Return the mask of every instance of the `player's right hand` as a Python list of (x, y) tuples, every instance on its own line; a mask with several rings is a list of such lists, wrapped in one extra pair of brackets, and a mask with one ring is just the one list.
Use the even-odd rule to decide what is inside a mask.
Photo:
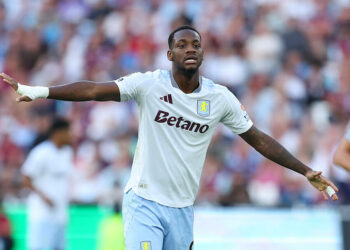
[(11, 77), (4, 73), (0, 73), (0, 76), (3, 81), (4, 82), (8, 84), (10, 86), (16, 91), (17, 91), (18, 87), (18, 82)]
[[(2, 80), (4, 82), (14, 89), (16, 92), (18, 89), (18, 82), (16, 80), (4, 73), (0, 73), (0, 77)], [(17, 102), (29, 102), (33, 100), (27, 96), (21, 96), (16, 99)]]

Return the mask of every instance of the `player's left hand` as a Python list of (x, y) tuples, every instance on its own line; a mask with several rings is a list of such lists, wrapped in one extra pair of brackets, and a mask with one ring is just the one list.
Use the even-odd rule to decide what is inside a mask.
[[(322, 171), (310, 171), (308, 172), (307, 172), (305, 176), (306, 176), (308, 180), (314, 187), (320, 191), (325, 199), (326, 200), (328, 200), (327, 190), (326, 192), (327, 187), (330, 187), (336, 192), (338, 192), (338, 188), (330, 181), (320, 174), (322, 174)], [(335, 193), (331, 195), (332, 200), (338, 200), (338, 196)]]

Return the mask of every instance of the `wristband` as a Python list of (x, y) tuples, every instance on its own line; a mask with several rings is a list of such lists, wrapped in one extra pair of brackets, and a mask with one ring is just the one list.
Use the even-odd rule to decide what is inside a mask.
[(20, 84), (19, 82), (18, 85), (17, 93), (22, 96), (27, 96), (31, 99), (34, 100), (38, 98), (47, 98), (49, 94), (49, 89), (48, 87), (36, 86), (34, 87)]

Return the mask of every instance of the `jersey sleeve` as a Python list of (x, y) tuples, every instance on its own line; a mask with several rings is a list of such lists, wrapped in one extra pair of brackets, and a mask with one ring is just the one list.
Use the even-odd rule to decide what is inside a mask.
[(42, 171), (44, 167), (45, 161), (43, 156), (44, 154), (44, 152), (40, 153), (40, 150), (34, 149), (29, 154), (22, 167), (22, 174), (28, 176), (32, 178), (35, 178), (39, 176)]
[(139, 100), (143, 94), (144, 90), (143, 86), (142, 88), (142, 83), (146, 81), (148, 77), (148, 73), (142, 73), (138, 72), (120, 78), (116, 80), (115, 81), (119, 88), (121, 101), (125, 101), (134, 100), (139, 101)]
[(222, 123), (229, 128), (232, 132), (236, 134), (240, 134), (245, 132), (252, 127), (253, 123), (249, 117), (243, 106), (235, 96), (226, 88), (224, 92), (224, 96), (223, 101), (225, 102), (223, 106), (224, 107), (224, 111), (223, 116), (221, 120)]

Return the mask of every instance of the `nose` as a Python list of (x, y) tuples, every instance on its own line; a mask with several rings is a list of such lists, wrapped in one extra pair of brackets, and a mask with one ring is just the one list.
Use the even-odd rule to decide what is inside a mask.
[(192, 54), (197, 52), (197, 51), (192, 45), (188, 45), (186, 48), (186, 54)]

